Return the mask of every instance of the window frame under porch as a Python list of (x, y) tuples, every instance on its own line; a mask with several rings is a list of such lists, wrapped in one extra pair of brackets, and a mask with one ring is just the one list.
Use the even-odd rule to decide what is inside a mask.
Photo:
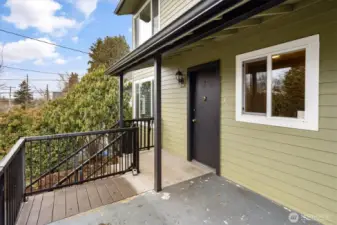
[[(133, 108), (132, 110), (133, 118), (141, 118), (140, 115), (140, 108), (137, 110), (136, 106), (137, 107), (139, 107), (140, 104), (139, 101), (137, 104), (137, 99), (136, 94), (137, 96), (136, 90), (137, 92), (136, 87), (137, 83), (139, 86), (140, 87), (142, 83), (150, 82), (151, 86), (150, 93), (151, 91), (151, 115), (149, 118), (153, 117), (154, 115), (154, 76), (153, 76), (142, 79), (136, 80), (133, 81), (133, 89), (132, 93), (133, 101)], [(137, 111), (138, 111), (139, 112), (137, 116)], [(139, 100), (140, 102), (140, 99)]]

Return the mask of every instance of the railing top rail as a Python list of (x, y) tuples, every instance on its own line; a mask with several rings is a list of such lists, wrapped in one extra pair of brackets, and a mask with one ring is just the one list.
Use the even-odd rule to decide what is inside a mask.
[(3, 172), (3, 168), (4, 170), (10, 163), (14, 158), (20, 149), (23, 145), (25, 141), (25, 138), (20, 138), (11, 149), (0, 162), (0, 176)]
[(149, 117), (151, 118), (143, 118), (135, 119), (123, 120), (126, 122), (141, 121), (145, 121), (154, 120), (154, 117)]
[(115, 133), (129, 131), (133, 131), (137, 129), (138, 128), (118, 128), (114, 129), (104, 130), (95, 131), (81, 132), (67, 133), (50, 135), (40, 136), (36, 136), (26, 137), (25, 140), (28, 141), (35, 141), (44, 140), (57, 139), (69, 137), (73, 137), (89, 135), (97, 135), (111, 133)]

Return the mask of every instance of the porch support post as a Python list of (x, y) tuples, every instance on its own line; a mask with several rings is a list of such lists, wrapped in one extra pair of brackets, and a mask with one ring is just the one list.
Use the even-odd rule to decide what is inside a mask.
[(124, 89), (123, 74), (120, 75), (119, 84), (119, 122), (120, 128), (123, 128), (124, 126), (124, 120), (123, 105)]
[(156, 55), (154, 61), (155, 61), (154, 66), (154, 88), (155, 92), (154, 97), (155, 101), (154, 106), (154, 121), (155, 127), (154, 132), (155, 130), (154, 141), (155, 141), (154, 148), (154, 189), (157, 193), (158, 192), (162, 190), (162, 162), (161, 164), (162, 159), (161, 152), (162, 148), (161, 125), (161, 70), (161, 66), (162, 60), (161, 55)]

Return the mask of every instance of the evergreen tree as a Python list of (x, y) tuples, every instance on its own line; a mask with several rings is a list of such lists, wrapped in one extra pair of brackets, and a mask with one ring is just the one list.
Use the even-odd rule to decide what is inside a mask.
[(22, 105), (22, 107), (26, 108), (28, 104), (29, 104), (32, 102), (33, 98), (32, 93), (30, 89), (30, 88), (25, 80), (21, 82), (19, 86), (19, 90), (14, 93), (14, 103)]
[(65, 94), (67, 93), (75, 87), (79, 82), (79, 75), (77, 73), (73, 73), (72, 71), (72, 73), (65, 75), (60, 75), (61, 80), (62, 84), (61, 83), (62, 89), (62, 93)]
[(89, 67), (88, 71), (91, 72), (100, 67), (100, 66), (104, 66), (106, 68), (117, 61), (129, 52), (129, 47), (124, 36), (117, 36), (115, 37), (106, 37), (102, 40), (101, 38), (97, 39), (97, 40), (90, 48), (91, 51), (89, 55), (91, 59), (88, 61)]

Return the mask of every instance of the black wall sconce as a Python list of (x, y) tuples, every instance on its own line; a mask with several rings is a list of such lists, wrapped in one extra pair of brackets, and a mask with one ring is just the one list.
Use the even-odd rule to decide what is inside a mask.
[(176, 78), (181, 87), (183, 87), (185, 82), (184, 75), (183, 74), (179, 69), (178, 72), (176, 74)]

